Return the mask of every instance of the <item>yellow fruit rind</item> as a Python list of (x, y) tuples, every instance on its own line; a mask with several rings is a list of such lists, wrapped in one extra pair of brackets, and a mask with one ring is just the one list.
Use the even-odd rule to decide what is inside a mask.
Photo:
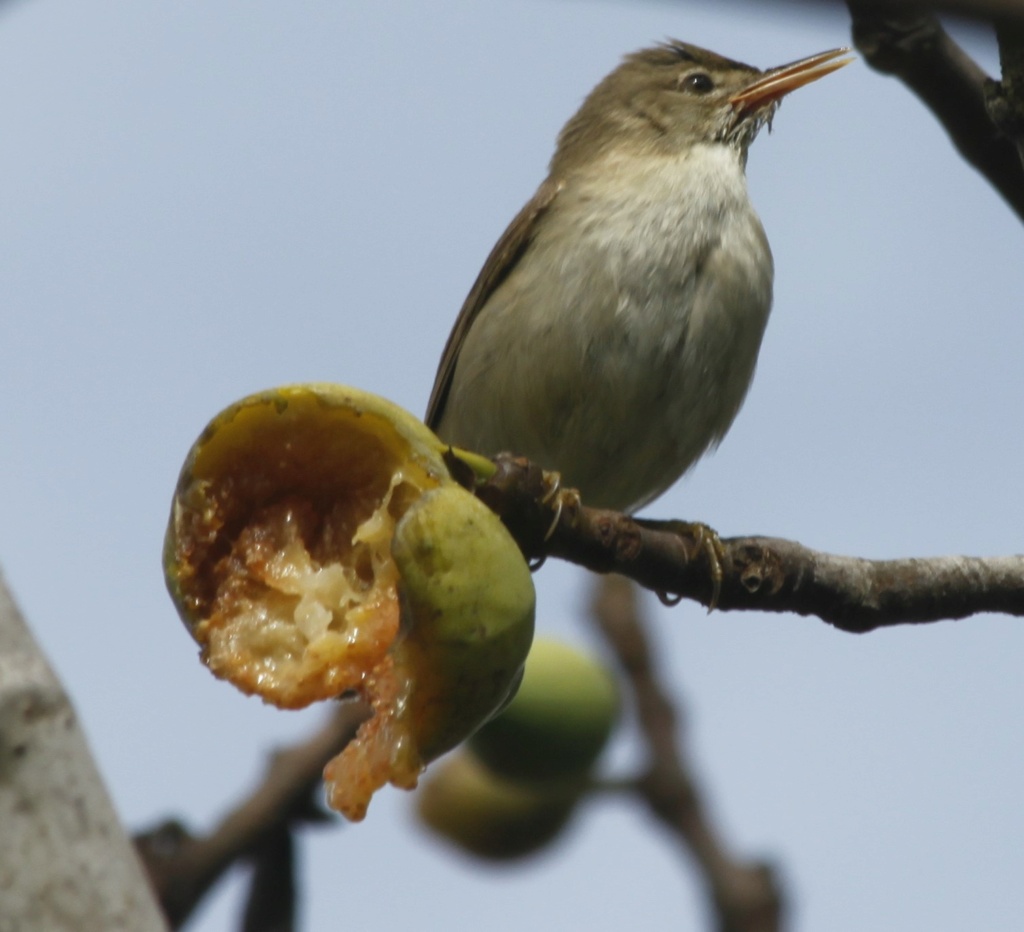
[(212, 673), (280, 707), (295, 708), (353, 691), (371, 704), (374, 713), (343, 753), (325, 769), (330, 802), (351, 819), (362, 819), (372, 793), (386, 782), (413, 788), (425, 763), (464, 739), (506, 701), (519, 679), (533, 631), (533, 586), (525, 561), (500, 520), (450, 478), (442, 457), (446, 448), (420, 421), (383, 399), (341, 386), (311, 385), (280, 388), (246, 398), (216, 416), (191, 449), (178, 481), (164, 551), (165, 572), (172, 598)]
[(165, 545), (165, 568), (171, 595), (211, 670), (243, 690), (282, 707), (296, 708), (359, 686), (365, 673), (386, 655), (398, 631), (397, 576), (389, 550), (393, 525), (423, 490), (435, 487), (448, 476), (440, 457), (440, 442), (410, 415), (380, 398), (335, 386), (290, 386), (245, 398), (215, 418), (194, 445), (179, 478)]

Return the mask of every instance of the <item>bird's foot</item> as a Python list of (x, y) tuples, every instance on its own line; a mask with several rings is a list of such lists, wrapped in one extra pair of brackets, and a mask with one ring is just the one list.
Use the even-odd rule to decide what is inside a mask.
[[(647, 528), (672, 533), (691, 542), (694, 548), (694, 554), (703, 552), (708, 562), (711, 586), (711, 596), (707, 606), (709, 614), (717, 607), (724, 577), (724, 565), (726, 558), (725, 548), (717, 531), (702, 522), (692, 522), (677, 520), (664, 520), (636, 519), (638, 523)], [(658, 592), (658, 598), (665, 604), (671, 606), (676, 604), (682, 599), (680, 595)]]
[(573, 510), (579, 508), (581, 501), (578, 491), (571, 488), (563, 488), (560, 473), (553, 471), (543, 471), (543, 479), (546, 487), (540, 501), (543, 506), (551, 508), (553, 515), (551, 523), (543, 538), (545, 543), (553, 536), (561, 518), (564, 510)]

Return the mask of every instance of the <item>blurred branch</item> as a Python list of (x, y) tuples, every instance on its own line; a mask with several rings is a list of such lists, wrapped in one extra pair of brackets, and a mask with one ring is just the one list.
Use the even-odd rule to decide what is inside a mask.
[[(1020, 92), (1018, 59), (1015, 82), (1010, 72), (1002, 84), (994, 81), (953, 41), (933, 14), (899, 4), (881, 3), (876, 0), (849, 0), (854, 42), (868, 64), (878, 71), (898, 77), (938, 119), (963, 158), (985, 177), (1023, 221), (1024, 217), (1024, 167), (1019, 150), (1020, 128), (1024, 123), (1024, 97)], [(1019, 48), (1024, 18), (1004, 20), (1000, 32), (1002, 46)], [(1004, 75), (1014, 56), (1003, 53)], [(1014, 127), (1016, 136), (1007, 131)]]
[(696, 860), (717, 913), (719, 932), (773, 932), (781, 928), (783, 905), (778, 881), (770, 864), (737, 861), (730, 855), (711, 821), (679, 739), (678, 714), (655, 669), (645, 627), (637, 605), (636, 587), (621, 576), (608, 576), (598, 583), (593, 604), (594, 619), (618, 659), (634, 695), (640, 728), (645, 737), (650, 758), (649, 769), (638, 785), (638, 791), (652, 812), (679, 841), (684, 851)]
[(252, 858), (254, 866), (240, 932), (294, 932), (296, 921), (297, 893), (296, 888), (294, 839), (291, 825), (281, 824), (268, 832), (257, 846)]
[(725, 610), (741, 609), (814, 615), (843, 631), (862, 634), (886, 626), (956, 619), (985, 611), (1024, 616), (1024, 556), (983, 558), (959, 556), (924, 559), (873, 560), (822, 553), (788, 540), (764, 537), (722, 538), (720, 548), (709, 546), (715, 538), (709, 529), (682, 524), (667, 530), (622, 514), (583, 506), (573, 493), (550, 494), (550, 481), (541, 470), (520, 457), (500, 456), (496, 475), (476, 491), (480, 498), (501, 517), (529, 558), (558, 557), (600, 573), (620, 573), (661, 594), (673, 594), (709, 605), (713, 602), (712, 561), (717, 556), (723, 574), (715, 607)]
[(1024, 23), (1017, 21), (1001, 20), (996, 22), (996, 31), (1000, 54), (1002, 82), (990, 86), (987, 101), (989, 112), (994, 122), (1008, 139), (1014, 143), (1021, 165), (1024, 166)]
[[(314, 802), (325, 764), (347, 744), (369, 711), (357, 702), (341, 703), (323, 727), (305, 742), (275, 753), (260, 785), (205, 836), (191, 836), (175, 821), (166, 822), (136, 836), (136, 844), (171, 927), (179, 929), (207, 892), (236, 861), (253, 858), (265, 884), (270, 869), (291, 871), (291, 837), (285, 842), (282, 837), (293, 824), (328, 818)], [(253, 909), (247, 908), (247, 930), (285, 929), (290, 903), (287, 892), (293, 881), (289, 874), (276, 877), (275, 925), (251, 925)]]
[(919, 12), (924, 8), (981, 20), (991, 20), (997, 18), (1009, 19), (1024, 23), (1024, 0), (929, 0), (925, 3), (920, 0), (873, 0), (872, 4), (878, 11), (887, 10), (894, 14)]
[(119, 821), (94, 764), (70, 701), (34, 640), (0, 576), (0, 824), (3, 828), (3, 842), (0, 846), (0, 929), (69, 932), (91, 929), (119, 932), (164, 932), (166, 928), (137, 859)]

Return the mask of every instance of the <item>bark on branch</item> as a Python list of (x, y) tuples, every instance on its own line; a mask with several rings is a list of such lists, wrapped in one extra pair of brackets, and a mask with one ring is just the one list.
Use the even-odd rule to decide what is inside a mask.
[[(275, 883), (268, 885), (266, 876), (258, 877), (250, 896), (265, 897), (270, 887), (286, 896), (291, 892), (290, 862), (278, 856), (289, 843), (291, 828), (295, 823), (316, 821), (327, 818), (312, 800), (321, 783), (322, 771), (327, 762), (344, 748), (369, 711), (357, 703), (346, 703), (338, 707), (323, 727), (306, 741), (275, 753), (260, 784), (246, 797), (207, 835), (193, 836), (177, 821), (168, 821), (136, 836), (136, 843), (164, 911), (173, 928), (181, 927), (206, 893), (237, 860), (250, 858), (256, 861), (257, 871), (267, 871), (270, 860), (276, 862), (275, 870), (284, 871)], [(246, 911), (263, 919), (289, 904), (264, 902)]]
[(990, 20), (994, 18), (1006, 18), (1024, 22), (1024, 0), (931, 0), (927, 3), (920, 0), (872, 0), (875, 7), (895, 11), (919, 11), (923, 8), (933, 9), (945, 13), (977, 19)]
[(1024, 221), (1024, 166), (1018, 146), (1024, 124), (1024, 98), (1019, 92), (1019, 58), (1012, 51), (1019, 51), (1022, 29), (1019, 11), (999, 24), (1004, 76), (1002, 83), (993, 80), (954, 42), (933, 14), (901, 5), (874, 0), (849, 0), (854, 43), (868, 64), (878, 71), (898, 77), (938, 119), (963, 158), (988, 180), (1020, 218)]
[(166, 928), (138, 860), (122, 828), (92, 758), (71, 703), (32, 636), (0, 576), (0, 838), (0, 932), (43, 930), (59, 932), (100, 929), (112, 932), (165, 932)]
[(549, 478), (537, 467), (520, 458), (500, 456), (496, 475), (476, 492), (504, 520), (528, 558), (558, 557), (600, 573), (620, 573), (661, 594), (680, 596), (712, 606), (714, 589), (712, 566), (717, 555), (723, 573), (714, 607), (721, 610), (754, 610), (816, 616), (843, 631), (859, 634), (894, 625), (957, 619), (986, 611), (1024, 616), (1024, 555), (987, 558), (961, 556), (891, 560), (874, 560), (823, 553), (791, 541), (766, 537), (722, 538), (720, 549), (712, 545), (717, 538), (710, 529), (681, 522), (645, 522), (622, 514), (583, 506), (570, 492), (551, 496)]

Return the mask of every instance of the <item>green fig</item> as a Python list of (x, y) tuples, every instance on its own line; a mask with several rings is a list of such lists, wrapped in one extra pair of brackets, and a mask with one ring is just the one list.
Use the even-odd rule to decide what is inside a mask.
[(393, 784), (412, 789), (423, 766), (464, 740), (506, 703), (520, 680), (533, 635), (534, 591), (530, 572), (517, 546), (496, 516), (460, 487), (448, 485), (423, 494), (397, 524), (391, 549), (399, 572), (403, 630), (391, 652), (398, 693), (387, 697), (387, 706), (396, 710), (390, 717), (379, 712), (361, 727), (356, 739), (325, 769), (329, 804), (350, 817), (359, 810), (364, 793), (346, 777), (353, 769), (384, 774)]
[(425, 782), (416, 799), (418, 817), (427, 827), (465, 852), (491, 861), (506, 861), (522, 858), (540, 851), (552, 842), (568, 824), (579, 799), (577, 794), (549, 793), (501, 779), (481, 764), (472, 754), (458, 752), (442, 762)]
[(608, 741), (619, 712), (619, 693), (613, 676), (599, 660), (569, 645), (555, 641), (538, 639), (529, 654), (522, 683), (508, 707), (481, 728), (469, 741), (469, 747), (495, 774), (511, 780), (542, 783), (585, 779)]

